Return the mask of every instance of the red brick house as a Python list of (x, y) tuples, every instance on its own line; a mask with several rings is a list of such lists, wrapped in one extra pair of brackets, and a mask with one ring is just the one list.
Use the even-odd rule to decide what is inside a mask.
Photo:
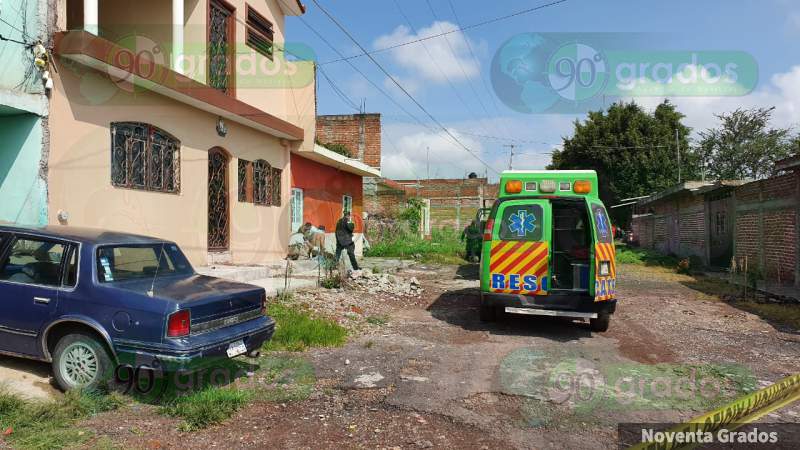
[[(363, 177), (380, 177), (380, 114), (357, 114), (353, 115), (317, 116), (316, 129), (316, 143), (312, 152), (291, 154), (291, 187), (290, 222), (291, 232), (295, 232), (306, 221), (318, 227), (324, 227), (326, 231), (326, 247), (331, 251), (335, 246), (334, 232), (336, 223), (345, 209), (349, 209), (355, 223), (356, 253), (362, 254), (362, 240), (358, 238), (363, 232)], [(338, 153), (327, 148), (336, 145), (347, 150), (349, 155)]]

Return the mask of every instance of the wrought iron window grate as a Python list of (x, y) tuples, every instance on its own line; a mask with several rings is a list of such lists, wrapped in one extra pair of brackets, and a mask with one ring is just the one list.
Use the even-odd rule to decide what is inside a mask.
[(164, 131), (149, 124), (136, 122), (116, 122), (111, 124), (111, 138), (112, 142), (111, 161), (111, 179), (113, 186), (169, 193), (180, 193), (180, 141)]

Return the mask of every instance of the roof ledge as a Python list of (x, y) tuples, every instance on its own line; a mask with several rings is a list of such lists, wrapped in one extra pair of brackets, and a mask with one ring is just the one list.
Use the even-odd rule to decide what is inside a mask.
[(299, 1), (301, 0), (279, 0), (278, 2), (284, 14), (294, 16), (298, 16), (303, 15), (306, 11), (306, 6)]
[(381, 170), (368, 165), (357, 159), (348, 157), (330, 150), (315, 143), (312, 151), (303, 151), (297, 150), (293, 152), (299, 156), (306, 158), (327, 166), (333, 167), (339, 170), (364, 177), (381, 177)]

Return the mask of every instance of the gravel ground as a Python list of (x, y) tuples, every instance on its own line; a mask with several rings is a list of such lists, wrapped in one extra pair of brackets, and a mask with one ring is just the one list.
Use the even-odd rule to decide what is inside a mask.
[[(314, 349), (300, 355), (315, 367), (316, 385), (307, 400), (285, 403), (259, 401), (242, 410), (224, 424), (194, 433), (177, 432), (178, 421), (157, 415), (152, 407), (136, 405), (95, 417), (81, 425), (125, 448), (488, 448), (615, 448), (617, 422), (668, 422), (688, 419), (741, 394), (742, 386), (758, 387), (800, 371), (800, 334), (795, 330), (782, 330), (755, 316), (692, 288), (694, 279), (657, 268), (620, 266), (618, 288), (619, 306), (607, 333), (591, 333), (585, 323), (514, 316), (489, 325), (478, 322), (477, 270), (476, 266), (415, 266), (399, 270), (398, 277), (418, 279), (424, 290), (419, 294), (399, 296), (348, 289), (296, 294), (295, 301), (346, 325), (353, 335), (345, 347)], [(710, 394), (692, 392), (689, 398), (645, 396), (633, 389), (613, 391), (612, 381), (636, 386), (637, 377), (649, 382), (660, 376), (678, 383), (710, 379)], [(762, 419), (771, 422), (800, 422), (800, 407), (796, 404)]]

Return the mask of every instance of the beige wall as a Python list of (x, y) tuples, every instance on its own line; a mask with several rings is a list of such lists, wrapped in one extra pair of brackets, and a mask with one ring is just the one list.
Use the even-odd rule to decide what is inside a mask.
[[(68, 65), (59, 64), (52, 95), (50, 117), (50, 165), (49, 169), (50, 223), (57, 224), (59, 210), (69, 213), (68, 225), (96, 227), (155, 236), (177, 241), (194, 265), (205, 265), (207, 256), (207, 151), (214, 146), (223, 147), (233, 155), (229, 168), (229, 195), (231, 207), (231, 256), (234, 263), (249, 264), (273, 261), (285, 256), (288, 240), (288, 207), (290, 194), (289, 153), (276, 138), (229, 121), (227, 138), (218, 137), (215, 128), (217, 117), (162, 96), (121, 83), (114, 83), (100, 72), (72, 63)], [(177, 195), (115, 188), (110, 183), (110, 136), (109, 123), (114, 121), (142, 121), (161, 128), (181, 140), (181, 193)], [(283, 206), (269, 207), (237, 202), (237, 156), (251, 160), (263, 158), (273, 166), (283, 168), (282, 185)]]
[[(235, 28), (237, 72), (235, 98), (305, 129), (307, 138), (302, 150), (312, 150), (316, 112), (314, 66), (311, 61), (288, 62), (277, 52), (272, 62), (246, 45), (246, 4), (250, 6), (274, 24), (276, 50), (282, 50), (285, 40), (285, 17), (277, 0), (228, 0), (235, 9)], [(152, 55), (156, 62), (170, 67), (172, 58), (172, 21), (171, 2), (167, 0), (102, 0), (99, 11), (100, 33), (102, 37), (139, 53)], [(207, 38), (208, 0), (184, 0), (184, 32), (185, 74), (202, 83), (207, 82)], [(66, 21), (62, 16), (57, 26), (62, 30), (66, 29)], [(59, 0), (61, 10), (65, 10), (66, 0)]]

